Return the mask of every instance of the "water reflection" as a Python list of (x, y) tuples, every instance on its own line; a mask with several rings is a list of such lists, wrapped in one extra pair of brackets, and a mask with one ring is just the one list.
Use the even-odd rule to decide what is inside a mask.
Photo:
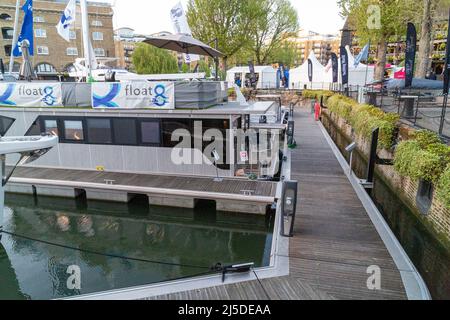
[[(56, 246), (4, 234), (0, 248), (0, 267), (1, 275), (0, 298), (47, 299), (141, 285), (204, 273), (205, 269), (191, 266), (210, 267), (218, 262), (229, 263), (254, 262), (258, 266), (268, 265), (272, 239), (271, 222), (262, 217), (215, 212), (212, 207), (203, 207), (196, 211), (184, 209), (153, 207), (139, 201), (130, 205), (112, 204), (100, 202), (89, 202), (88, 207), (83, 203), (65, 199), (43, 198), (36, 199), (27, 196), (7, 195), (7, 205), (10, 209), (6, 215), (5, 229), (16, 234), (62, 245)], [(82, 288), (78, 291), (67, 290), (67, 268), (72, 265), (77, 265), (81, 268)], [(102, 252), (110, 255), (165, 262), (173, 265), (142, 262), (95, 254), (91, 252)], [(73, 250), (63, 246), (76, 247), (82, 251)]]
[[(371, 196), (375, 203), (406, 252), (420, 273), (426, 283), (431, 294), (434, 299), (450, 299), (450, 253), (424, 226), (417, 216), (408, 208), (391, 188), (377, 175), (375, 179), (375, 185)], [(348, 154), (344, 149), (350, 142), (345, 136), (340, 133), (338, 129), (325, 118), (324, 123), (330, 135), (340, 149), (342, 154), (349, 160)], [(359, 154), (355, 152), (353, 158), (353, 168), (358, 177), (364, 177), (366, 173), (367, 161)]]

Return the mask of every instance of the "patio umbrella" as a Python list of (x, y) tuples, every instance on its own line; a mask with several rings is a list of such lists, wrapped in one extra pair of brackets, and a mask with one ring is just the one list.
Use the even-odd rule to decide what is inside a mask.
[(188, 35), (183, 34), (179, 34), (173, 35), (169, 34), (156, 37), (150, 37), (146, 38), (143, 42), (160, 48), (174, 51), (187, 54), (195, 54), (212, 57), (215, 61), (216, 77), (216, 81), (220, 79), (218, 77), (219, 61), (219, 57), (224, 55), (216, 49), (214, 49), (208, 45)]
[(23, 60), (22, 64), (20, 68), (19, 76), (26, 80), (31, 81), (33, 75), (33, 71), (32, 66), (30, 61), (29, 50), (28, 51), (29, 47), (28, 41), (23, 41), (21, 47), (22, 54)]
[(160, 48), (174, 51), (187, 54), (195, 54), (217, 58), (218, 58), (224, 55), (221, 52), (190, 36), (181, 34), (174, 35), (166, 35), (155, 37), (147, 37), (143, 42)]

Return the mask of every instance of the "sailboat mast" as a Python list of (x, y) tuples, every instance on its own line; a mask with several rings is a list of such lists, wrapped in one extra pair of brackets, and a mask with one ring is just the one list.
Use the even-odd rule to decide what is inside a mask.
[(85, 65), (88, 71), (88, 79), (91, 75), (92, 65), (92, 61), (93, 57), (91, 57), (90, 40), (89, 21), (88, 16), (88, 12), (87, 1), (85, 0), (80, 0), (81, 9), (82, 25), (83, 44), (85, 60)]
[(15, 47), (17, 43), (19, 22), (20, 6), (20, 0), (16, 0), (16, 5), (15, 16), (13, 34), (13, 38), (12, 43), (10, 60), (9, 67), (9, 74), (12, 75), (14, 64), (14, 56), (13, 52)]

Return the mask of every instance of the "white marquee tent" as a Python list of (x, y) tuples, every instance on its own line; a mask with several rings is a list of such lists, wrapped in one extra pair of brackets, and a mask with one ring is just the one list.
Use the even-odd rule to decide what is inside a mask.
[(326, 72), (325, 68), (317, 59), (313, 51), (311, 51), (308, 58), (312, 62), (313, 70), (313, 77), (312, 84), (309, 80), (308, 73), (308, 60), (305, 61), (304, 64), (297, 68), (291, 69), (289, 83), (290, 81), (290, 89), (303, 89), (306, 84), (308, 89), (328, 89), (329, 85), (332, 80), (332, 72)]
[[(332, 68), (324, 67), (317, 59), (313, 51), (311, 51), (309, 57), (313, 64), (313, 79), (312, 84), (309, 80), (308, 75), (308, 61), (299, 67), (291, 70), (290, 73), (290, 89), (303, 89), (306, 84), (308, 89), (329, 89), (330, 85), (332, 82)], [(354, 66), (355, 58), (351, 53), (349, 46), (346, 46), (349, 62), (349, 85), (354, 86), (363, 86), (367, 83), (371, 83), (374, 79), (374, 67), (365, 65), (366, 64), (361, 63), (356, 67)], [(341, 74), (340, 57), (338, 62), (339, 68), (339, 83), (342, 82)]]
[[(351, 53), (349, 46), (345, 46), (348, 54), (349, 66), (349, 85), (354, 86), (364, 86), (365, 84), (373, 82), (374, 78), (375, 70), (375, 66), (368, 66), (360, 62), (357, 67), (354, 66), (355, 58)], [(341, 80), (341, 76), (340, 59), (339, 62), (339, 81), (341, 84), (342, 78)], [(366, 78), (366, 73), (367, 75), (367, 81)]]
[[(280, 83), (277, 77), (277, 70), (271, 66), (255, 66), (255, 72), (258, 76), (257, 88), (261, 89), (264, 88), (275, 88), (279, 87)], [(241, 87), (245, 87), (245, 79), (248, 79), (250, 76), (250, 70), (248, 66), (241, 67), (235, 67), (227, 71), (227, 76), (226, 80), (230, 88), (237, 82), (235, 82), (237, 78), (241, 79)]]

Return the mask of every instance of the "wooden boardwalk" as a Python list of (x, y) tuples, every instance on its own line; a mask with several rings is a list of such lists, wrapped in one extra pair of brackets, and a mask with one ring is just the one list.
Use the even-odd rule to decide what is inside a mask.
[[(293, 151), (292, 172), (292, 179), (299, 181), (299, 201), (295, 229), (295, 237), (290, 240), (290, 276), (262, 280), (262, 287), (257, 281), (253, 281), (184, 292), (157, 297), (157, 299), (210, 299), (214, 300), (243, 299), (303, 300), (336, 299), (406, 299), (406, 293), (398, 270), (376, 230), (319, 128), (307, 111), (302, 109), (295, 114), (297, 149)], [(372, 265), (381, 267), (381, 290), (375, 291), (367, 289), (367, 268)]]

